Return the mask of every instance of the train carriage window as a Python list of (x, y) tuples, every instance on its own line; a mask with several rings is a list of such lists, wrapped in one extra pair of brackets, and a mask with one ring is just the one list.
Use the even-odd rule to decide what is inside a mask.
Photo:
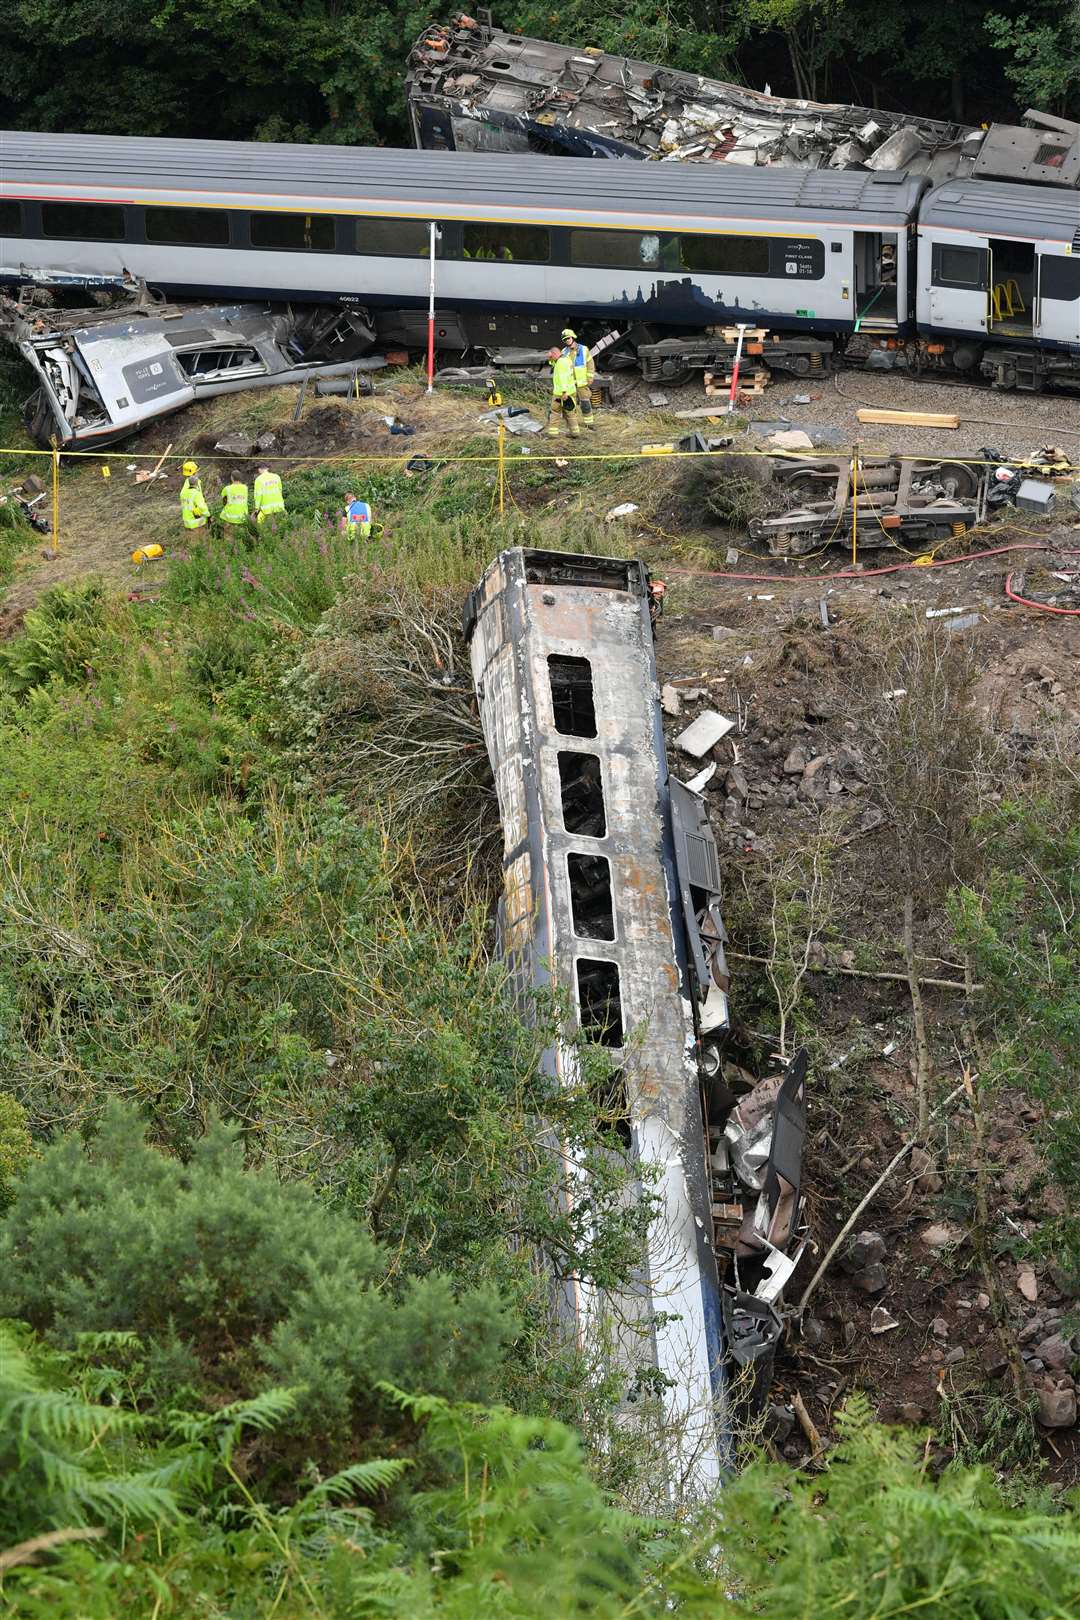
[[(662, 268), (662, 239), (659, 233), (642, 234), (630, 231), (596, 229), (596, 230), (570, 230), (570, 262), (574, 265), (607, 268), (643, 269), (652, 270)], [(677, 251), (678, 238), (667, 237), (666, 242), (675, 242)]]
[(22, 211), (20, 202), (5, 200), (0, 203), (0, 236), (7, 236), (16, 237), (22, 235)]
[(548, 263), (551, 256), (550, 232), (546, 226), (465, 222), (462, 229), (463, 239), (463, 256), (467, 258), (509, 262)]
[(566, 832), (598, 838), (606, 837), (606, 819), (601, 762), (596, 754), (564, 751), (559, 751), (557, 756), (560, 779), (563, 825)]
[(1040, 275), (1039, 290), (1041, 298), (1063, 301), (1075, 301), (1080, 298), (1080, 258), (1043, 254), (1040, 259)]
[(92, 240), (123, 240), (125, 236), (124, 210), (118, 205), (74, 202), (47, 202), (42, 204), (42, 229), (45, 237)]
[(577, 998), (581, 1029), (587, 1039), (608, 1047), (621, 1047), (624, 1040), (619, 967), (617, 963), (607, 960), (579, 957), (576, 964)]
[(574, 933), (579, 936), (602, 941), (614, 941), (615, 930), (610, 863), (606, 856), (571, 851), (567, 856), (567, 865)]
[[(430, 248), (428, 222), (412, 219), (367, 217), (357, 219), (355, 251), (360, 254), (414, 258), (428, 255)], [(436, 257), (441, 256), (442, 250), (438, 234), (436, 244)]]
[(564, 735), (594, 738), (597, 733), (591, 664), (587, 658), (549, 654), (548, 663), (554, 721), (556, 729)]
[(333, 252), (335, 247), (335, 220), (333, 216), (269, 211), (252, 213), (250, 217), (251, 247), (287, 251)]
[(145, 211), (145, 234), (146, 242), (173, 245), (214, 246), (227, 246), (230, 238), (228, 213), (223, 209), (148, 207)]
[(932, 247), (931, 285), (973, 290), (984, 290), (987, 285), (987, 271), (988, 249), (934, 243)]
[(682, 267), (693, 273), (759, 275), (769, 275), (769, 239), (742, 235), (687, 235), (682, 236)]

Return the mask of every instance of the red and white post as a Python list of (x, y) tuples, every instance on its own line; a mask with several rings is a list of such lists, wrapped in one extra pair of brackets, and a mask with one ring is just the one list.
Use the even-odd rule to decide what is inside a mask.
[(437, 227), (433, 220), (429, 225), (429, 296), (428, 319), (428, 344), (427, 367), (428, 375), (427, 394), (431, 395), (433, 391), (435, 339), (435, 274)]
[(735, 355), (732, 367), (732, 374), (727, 414), (734, 413), (738, 387), (738, 381), (745, 333), (747, 329), (746, 324), (740, 323), (738, 327), (738, 335)]

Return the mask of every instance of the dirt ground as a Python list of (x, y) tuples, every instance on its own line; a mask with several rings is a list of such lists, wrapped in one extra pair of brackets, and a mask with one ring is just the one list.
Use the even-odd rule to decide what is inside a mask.
[[(712, 707), (738, 723), (713, 751), (717, 771), (705, 790), (735, 916), (741, 888), (770, 884), (779, 849), (810, 846), (827, 817), (841, 820), (835, 847), (842, 937), (819, 958), (835, 971), (810, 972), (806, 989), (819, 1047), (830, 1054), (812, 1073), (806, 1171), (811, 1247), (787, 1293), (796, 1302), (839, 1228), (908, 1136), (913, 1116), (912, 1011), (900, 948), (902, 920), (899, 878), (867, 768), (882, 710), (870, 700), (874, 656), (905, 623), (950, 610), (979, 620), (960, 632), (978, 661), (975, 703), (983, 720), (1019, 752), (1052, 720), (1080, 728), (1080, 621), (1016, 605), (1003, 595), (1004, 578), (1023, 553), (864, 578), (816, 582), (790, 563), (766, 583), (669, 572), (669, 604), (657, 640), (660, 679), (681, 712), (666, 719), (671, 768), (686, 781), (698, 765), (680, 755), (674, 739), (697, 713)], [(871, 1391), (885, 1420), (936, 1427), (943, 1446), (970, 1442), (1009, 1380), (1000, 1338), (954, 1194), (967, 1171), (958, 1137), (933, 1169), (908, 1161), (869, 1203), (853, 1229), (880, 1237), (884, 1271), (874, 1279), (839, 1261), (831, 1266), (800, 1328), (791, 1327), (777, 1362), (770, 1421), (775, 1442), (784, 1457), (805, 1460), (812, 1448), (790, 1409), (795, 1391), (826, 1438), (834, 1410), (854, 1388)], [(1018, 1234), (1032, 1234), (1053, 1205), (1030, 1137), (1040, 1115), (1017, 1095), (991, 1125), (997, 1217)], [(1061, 1277), (1036, 1267), (1037, 1300), (1022, 1295), (1016, 1261), (999, 1262), (1009, 1338), (1020, 1345), (1036, 1384), (1044, 1369), (1034, 1353), (1080, 1305)], [(937, 1073), (954, 1076), (964, 997), (952, 990), (925, 988), (926, 1017)], [(1039, 1431), (1048, 1480), (1072, 1484), (1080, 1475), (1080, 1436), (1074, 1428)], [(1032, 531), (1006, 524), (985, 538), (998, 546), (1046, 542), (1080, 545), (1073, 530)], [(920, 951), (947, 954), (947, 938), (932, 917), (917, 914)], [(735, 1019), (753, 1018), (738, 994), (749, 968), (732, 956)], [(921, 968), (928, 976), (962, 980), (961, 965), (935, 957)], [(869, 941), (887, 978), (851, 970)], [(951, 1241), (928, 1244), (944, 1224)], [(1039, 577), (1028, 563), (1029, 589)]]

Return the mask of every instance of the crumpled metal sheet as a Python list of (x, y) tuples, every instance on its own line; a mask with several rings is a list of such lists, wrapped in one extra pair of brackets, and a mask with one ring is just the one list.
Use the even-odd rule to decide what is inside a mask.
[[(504, 33), (491, 26), (490, 14), (481, 10), (477, 19), (462, 15), (424, 30), (409, 56), (406, 86), (417, 146), (453, 145), (459, 150), (560, 152), (568, 155), (668, 161), (720, 161), (738, 165), (902, 171), (926, 175), (936, 184), (956, 174), (1080, 187), (1080, 125), (1028, 110), (1023, 126), (991, 125), (989, 130), (877, 109), (785, 98), (627, 58)], [(439, 124), (439, 138), (432, 135), (431, 120)]]

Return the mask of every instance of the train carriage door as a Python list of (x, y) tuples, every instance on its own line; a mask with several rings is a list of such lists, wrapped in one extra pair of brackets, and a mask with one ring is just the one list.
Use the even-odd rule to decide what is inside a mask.
[(991, 270), (991, 256), (988, 246), (959, 245), (942, 241), (933, 241), (931, 248), (930, 325), (937, 329), (974, 334), (987, 329), (988, 293)]
[(1036, 266), (1035, 243), (1010, 239), (990, 239), (990, 265), (988, 315), (990, 329), (1000, 336), (1029, 337), (1033, 334), (1036, 296)]
[(1045, 250), (1038, 255), (1034, 326), (1035, 335), (1049, 342), (1080, 343), (1080, 253), (1051, 253)]
[(855, 331), (869, 332), (895, 331), (898, 325), (899, 233), (856, 230), (853, 235), (855, 286)]

